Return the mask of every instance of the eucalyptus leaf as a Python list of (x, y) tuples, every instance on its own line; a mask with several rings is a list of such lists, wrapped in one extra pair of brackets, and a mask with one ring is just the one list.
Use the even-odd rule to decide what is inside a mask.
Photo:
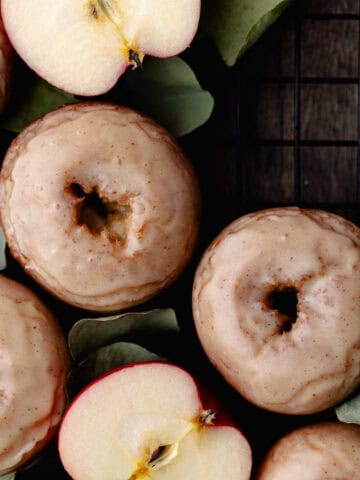
[(128, 340), (137, 341), (142, 337), (155, 337), (161, 335), (166, 335), (180, 332), (175, 313), (172, 309), (158, 309), (147, 312), (137, 313), (127, 313), (113, 316), (97, 318), (98, 319), (89, 318), (80, 320), (74, 325), (69, 333), (68, 340), (70, 350), (73, 357), (77, 363), (99, 348), (121, 340)]
[(16, 472), (10, 472), (12, 473), (8, 473), (2, 476), (0, 476), (0, 480), (14, 480), (16, 475)]
[(118, 342), (101, 348), (90, 355), (76, 368), (69, 373), (67, 380), (67, 392), (70, 399), (74, 397), (81, 389), (100, 376), (116, 368), (130, 363), (150, 361), (164, 361), (165, 359), (136, 344), (127, 342)]
[(202, 26), (206, 34), (212, 37), (223, 59), (228, 66), (233, 66), (241, 55), (256, 42), (268, 27), (276, 21), (281, 14), (290, 4), (293, 0), (208, 0), (206, 5), (203, 26)]
[(125, 79), (132, 98), (132, 103), (143, 112), (152, 117), (165, 127), (176, 137), (180, 137), (189, 133), (207, 122), (213, 110), (214, 104), (214, 99), (208, 91), (202, 89), (194, 73), (187, 63), (178, 57), (166, 59), (147, 58), (142, 68), (127, 73)]
[(357, 395), (342, 404), (336, 408), (336, 413), (337, 417), (341, 422), (345, 423), (349, 423), (360, 424), (360, 392)]
[[(0, 271), (5, 269), (7, 265), (5, 250), (6, 250), (6, 240), (2, 229), (0, 226)], [(1, 480), (1, 476), (0, 479)]]
[(36, 77), (28, 83), (23, 85), (21, 92), (19, 91), (17, 96), (10, 103), (2, 119), (2, 126), (8, 130), (17, 133), (21, 131), (33, 121), (54, 110), (61, 106), (77, 102), (76, 97), (70, 94), (64, 92), (50, 85), (42, 79)]

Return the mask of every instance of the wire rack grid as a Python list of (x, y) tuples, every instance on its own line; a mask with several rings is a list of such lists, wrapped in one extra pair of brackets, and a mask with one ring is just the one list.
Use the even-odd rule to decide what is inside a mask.
[[(287, 204), (328, 209), (348, 217), (358, 223), (360, 219), (359, 201), (360, 197), (360, 5), (358, 1), (327, 2), (307, 0), (295, 2), (293, 7), (285, 17), (237, 67), (237, 147), (240, 202), (249, 210)], [(307, 193), (309, 182), (306, 170), (311, 164), (317, 175), (312, 174), (312, 194)], [(319, 46), (308, 40), (312, 37), (319, 40)], [(335, 113), (326, 117), (325, 112), (331, 110)], [(276, 123), (282, 126), (275, 132)], [(336, 39), (336, 32), (340, 32), (340, 39)], [(313, 125), (310, 118), (315, 111)], [(330, 158), (324, 162), (327, 153)], [(330, 163), (334, 169), (330, 173)]]

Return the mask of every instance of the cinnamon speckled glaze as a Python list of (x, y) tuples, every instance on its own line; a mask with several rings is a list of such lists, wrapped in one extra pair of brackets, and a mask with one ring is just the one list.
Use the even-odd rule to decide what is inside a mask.
[[(346, 220), (326, 211), (304, 210), (290, 207), (262, 211), (240, 218), (227, 227), (214, 241), (203, 256), (196, 274), (193, 291), (193, 313), (200, 340), (209, 358), (228, 382), (250, 401), (265, 409), (287, 414), (309, 414), (329, 408), (342, 400), (360, 384), (360, 229)], [(293, 313), (286, 307), (277, 304), (281, 296), (291, 302)]]
[(54, 435), (60, 422), (65, 405), (65, 380), (70, 364), (70, 358), (64, 336), (51, 313), (33, 293), (23, 286), (3, 276), (0, 276), (0, 475), (13, 470), (36, 455), (39, 451)]
[(323, 423), (298, 429), (287, 435), (277, 442), (266, 457), (256, 480), (360, 480), (360, 426), (334, 423)]
[(172, 283), (180, 274), (190, 258), (197, 238), (199, 218), (199, 193), (197, 181), (190, 163), (170, 135), (153, 121), (129, 109), (108, 104), (89, 103), (64, 107), (46, 116), (25, 129), (11, 146), (5, 158), (1, 174), (0, 197), (1, 216), (7, 240), (12, 253), (32, 276), (47, 289), (63, 300), (78, 307), (96, 311), (113, 311), (126, 308), (145, 301)]

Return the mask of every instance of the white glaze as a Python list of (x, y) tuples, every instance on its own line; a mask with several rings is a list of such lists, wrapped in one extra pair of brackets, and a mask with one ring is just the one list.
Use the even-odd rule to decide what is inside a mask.
[(0, 475), (14, 469), (34, 455), (51, 437), (61, 418), (65, 403), (64, 383), (69, 364), (69, 359), (65, 340), (52, 315), (34, 294), (23, 286), (0, 275)]
[[(150, 120), (128, 109), (95, 103), (67, 107), (54, 112), (26, 129), (13, 144), (5, 159), (1, 180), (1, 213), (7, 239), (13, 253), (33, 277), (57, 296), (74, 305), (93, 310), (110, 311), (140, 303), (170, 284), (180, 273), (189, 259), (197, 236), (199, 200), (197, 183), (189, 162), (167, 132)], [(86, 225), (79, 225), (76, 220), (76, 205), (81, 201), (68, 191), (71, 183), (78, 183), (87, 194), (95, 187), (103, 199), (125, 208), (124, 218), (114, 218), (111, 228), (94, 235)]]
[[(207, 250), (197, 270), (193, 293), (193, 309), (196, 326), (202, 344), (210, 359), (227, 380), (245, 397), (263, 408), (284, 413), (301, 414), (323, 410), (337, 403), (360, 384), (360, 234), (358, 228), (341, 218), (325, 212), (287, 208), (265, 211), (242, 217), (226, 228)], [(298, 291), (297, 319), (289, 332), (283, 332), (284, 317), (266, 305), (266, 297), (274, 287), (295, 287)]]
[(325, 423), (298, 429), (284, 437), (275, 445), (266, 457), (257, 480), (340, 480), (360, 480), (360, 426), (331, 423)]

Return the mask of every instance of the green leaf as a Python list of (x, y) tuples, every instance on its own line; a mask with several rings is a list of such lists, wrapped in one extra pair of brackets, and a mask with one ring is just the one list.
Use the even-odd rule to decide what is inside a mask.
[[(6, 240), (2, 229), (0, 226), (0, 271), (5, 269), (7, 265), (5, 250), (6, 250)], [(1, 476), (0, 479), (1, 480)]]
[(288, 7), (292, 0), (209, 0), (205, 10), (204, 21), (202, 27), (208, 35), (212, 37), (221, 55), (228, 66), (233, 66), (241, 55), (252, 46), (270, 25), (274, 23), (284, 10)]
[(143, 68), (128, 72), (125, 78), (132, 99), (132, 103), (143, 112), (155, 119), (172, 133), (175, 137), (180, 137), (189, 133), (204, 124), (210, 118), (214, 105), (214, 100), (209, 92), (202, 89), (194, 73), (188, 65), (178, 57), (166, 59), (149, 58), (144, 61)]
[(150, 361), (164, 361), (165, 359), (136, 344), (127, 342), (117, 342), (99, 349), (90, 355), (76, 368), (69, 373), (67, 380), (67, 392), (70, 399), (74, 397), (79, 391), (95, 379), (104, 374), (116, 368), (130, 363)]
[(47, 113), (54, 110), (63, 105), (77, 102), (76, 97), (70, 94), (64, 92), (50, 85), (41, 79), (37, 77), (27, 83), (22, 85), (22, 89), (10, 103), (2, 119), (2, 127), (10, 131), (17, 133), (21, 131), (33, 121), (41, 117)]
[(177, 322), (175, 312), (171, 309), (158, 309), (147, 312), (137, 313), (127, 313), (114, 316), (97, 318), (98, 319), (83, 319), (77, 322), (72, 328), (69, 334), (68, 341), (70, 350), (73, 357), (77, 363), (99, 348), (121, 340), (139, 340), (139, 337), (155, 337), (161, 335), (165, 335), (179, 332), (179, 328)]
[(349, 400), (345, 402), (335, 409), (337, 417), (341, 422), (345, 423), (349, 423), (360, 424), (360, 393), (355, 396)]
[(15, 478), (16, 472), (13, 472), (6, 474), (2, 476), (0, 476), (0, 480), (14, 480)]

